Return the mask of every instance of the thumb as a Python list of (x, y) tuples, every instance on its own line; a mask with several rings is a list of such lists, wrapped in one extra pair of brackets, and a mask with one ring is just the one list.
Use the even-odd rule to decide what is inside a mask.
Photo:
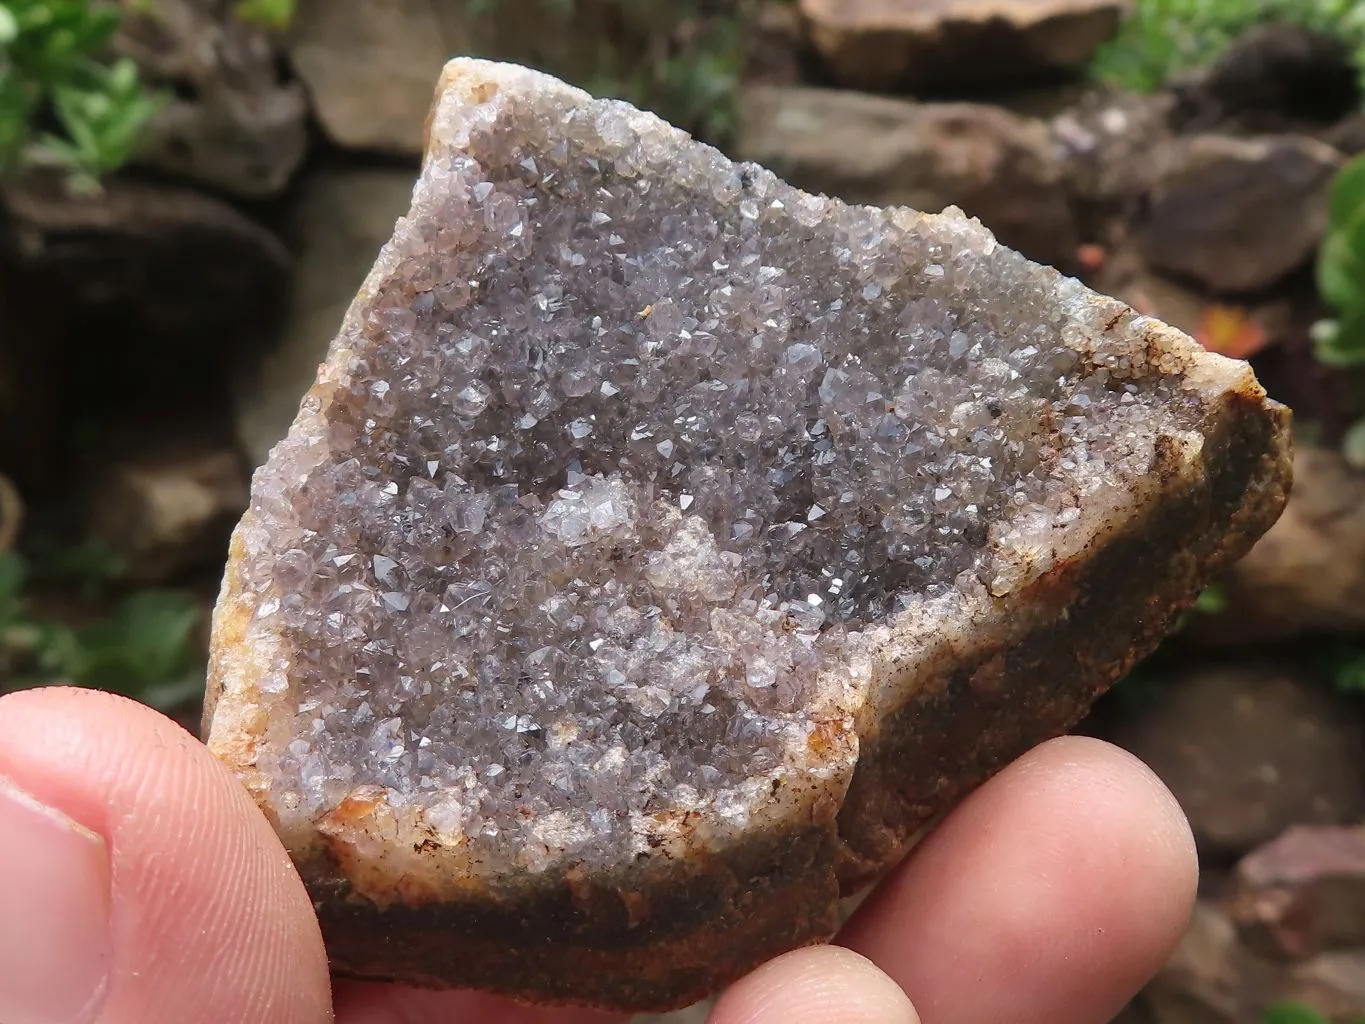
[(730, 987), (718, 1001), (708, 1020), (708, 1024), (919, 1024), (919, 1017), (901, 988), (869, 960), (845, 948), (831, 945), (802, 948), (774, 959)]
[(7, 1024), (143, 1024), (152, 1020), (178, 1024), (321, 1024), (331, 1018), (326, 962), (312, 906), (280, 843), (242, 789), (200, 744), (169, 720), (133, 702), (101, 693), (53, 688), (0, 697), (0, 1020)]

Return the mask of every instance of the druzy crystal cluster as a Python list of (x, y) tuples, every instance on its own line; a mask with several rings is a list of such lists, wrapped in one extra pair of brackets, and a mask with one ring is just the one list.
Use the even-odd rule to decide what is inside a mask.
[[(323, 845), (352, 896), (378, 905), (466, 899), (471, 885), (507, 892), (528, 877), (608, 876), (644, 861), (736, 849), (757, 829), (833, 819), (876, 720), (915, 688), (903, 665), (927, 623), (999, 627), (1048, 576), (1065, 572), (1210, 457), (1210, 396), (1255, 385), (1242, 370), (1198, 353), (1183, 337), (997, 245), (988, 230), (959, 214), (856, 208), (791, 189), (757, 166), (737, 165), (624, 103), (602, 102), (525, 70), (462, 60), (448, 68), (413, 206), (378, 259), (290, 433), (258, 473), (219, 612), (210, 738), (263, 802), (302, 861)], [(1255, 398), (1268, 430), (1258, 485), (1281, 483), (1273, 415)]]
[(632, 813), (719, 803), (720, 815), (744, 813), (734, 788), (777, 767), (787, 744), (804, 741), (804, 709), (821, 671), (842, 671), (849, 641), (918, 602), (1009, 591), (1083, 543), (1082, 503), (1114, 501), (1149, 469), (1155, 432), (1176, 429), (1160, 367), (1083, 360), (1082, 290), (1060, 303), (1044, 272), (998, 247), (981, 226), (950, 216), (936, 232), (799, 193), (700, 146), (683, 154), (642, 134), (621, 106), (558, 113), (556, 104), (496, 95), (468, 112), (468, 141), (434, 155), (390, 249), (397, 262), (347, 336), (336, 394), (317, 421), (282, 444), (257, 479), (250, 585), (262, 593), (255, 629), (279, 634), (295, 653), (260, 684), (297, 702), (292, 739), (273, 768), (280, 796), (316, 813), (362, 785), (382, 786), (397, 801), (435, 811), (440, 832), (502, 851), (628, 844)]

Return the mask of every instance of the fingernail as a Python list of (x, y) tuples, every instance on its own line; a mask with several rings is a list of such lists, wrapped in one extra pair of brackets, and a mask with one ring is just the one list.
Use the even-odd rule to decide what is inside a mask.
[(102, 837), (57, 810), (47, 807), (0, 776), (0, 1021), (4, 1024), (84, 1024), (93, 1018), (105, 993), (110, 960), (110, 874), (107, 846)]

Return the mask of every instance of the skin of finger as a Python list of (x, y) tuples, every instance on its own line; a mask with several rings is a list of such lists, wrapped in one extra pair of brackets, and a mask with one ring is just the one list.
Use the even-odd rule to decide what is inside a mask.
[(340, 982), (335, 989), (337, 1024), (436, 1024), (442, 1022), (477, 1024), (617, 1024), (626, 1019), (620, 1015), (610, 1015), (584, 1009), (560, 1009), (526, 1006), (485, 994), (466, 991), (433, 991), (380, 983)]
[(131, 701), (107, 694), (64, 687), (19, 692), (0, 698), (0, 774), (106, 838), (112, 862), (113, 966), (100, 1024), (145, 1024), (149, 1021), (173, 1021), (177, 1024), (320, 1024), (331, 1019), (328, 971), (319, 929), (306, 892), (277, 837), (241, 787), (201, 744), (169, 719)]
[(774, 959), (730, 987), (720, 998), (708, 1019), (708, 1024), (919, 1024), (919, 1018), (902, 989), (872, 962), (850, 950), (833, 946), (801, 949)]
[(867, 955), (903, 987), (926, 1024), (1105, 1024), (1164, 963), (1188, 921), (1198, 880), (1197, 857), (1188, 824), (1175, 799), (1150, 770), (1126, 752), (1097, 740), (1070, 736), (1039, 746), (966, 799), (866, 901), (840, 936), (840, 942)]

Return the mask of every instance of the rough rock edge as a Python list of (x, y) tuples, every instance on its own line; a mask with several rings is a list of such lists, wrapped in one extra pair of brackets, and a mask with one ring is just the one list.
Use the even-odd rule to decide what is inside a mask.
[[(1127, 335), (1156, 362), (1182, 373), (1201, 444), (1184, 435), (1163, 442), (1161, 468), (1135, 504), (1142, 511), (1103, 522), (1089, 547), (1007, 597), (984, 600), (949, 622), (925, 609), (884, 632), (870, 700), (831, 725), (830, 775), (786, 799), (783, 819), (727, 848), (674, 860), (666, 854), (597, 878), (568, 866), (496, 889), (472, 886), (466, 897), (432, 899), (428, 889), (389, 868), (342, 863), (337, 845), (279, 822), (255, 762), (269, 722), (252, 684), (267, 653), (241, 643), (253, 609), (238, 572), (249, 515), (238, 529), (215, 620), (213, 661), (204, 719), (212, 750), (236, 773), (282, 833), (317, 907), (336, 973), (436, 987), (474, 986), (536, 1003), (589, 1005), (619, 1011), (659, 1011), (689, 1005), (781, 951), (829, 938), (837, 924), (837, 897), (860, 888), (901, 857), (920, 831), (955, 800), (1034, 744), (1066, 730), (1107, 686), (1157, 643), (1211, 575), (1244, 552), (1282, 510), (1290, 478), (1288, 411), (1268, 401), (1247, 366), (1207, 354), (1186, 336), (1100, 296), (1073, 290), (1097, 323), (1110, 314), (1111, 345)], [(517, 68), (457, 59), (443, 73), (433, 114), (446, 96), (533, 74)], [(379, 901), (356, 894), (387, 883), (394, 898)], [(309, 395), (325, 402), (329, 379), (325, 372)], [(585, 95), (537, 74), (535, 85)], [(347, 317), (354, 316), (370, 296), (373, 275)], [(413, 836), (413, 858), (422, 860), (421, 836)], [(852, 778), (836, 767), (857, 759)]]

